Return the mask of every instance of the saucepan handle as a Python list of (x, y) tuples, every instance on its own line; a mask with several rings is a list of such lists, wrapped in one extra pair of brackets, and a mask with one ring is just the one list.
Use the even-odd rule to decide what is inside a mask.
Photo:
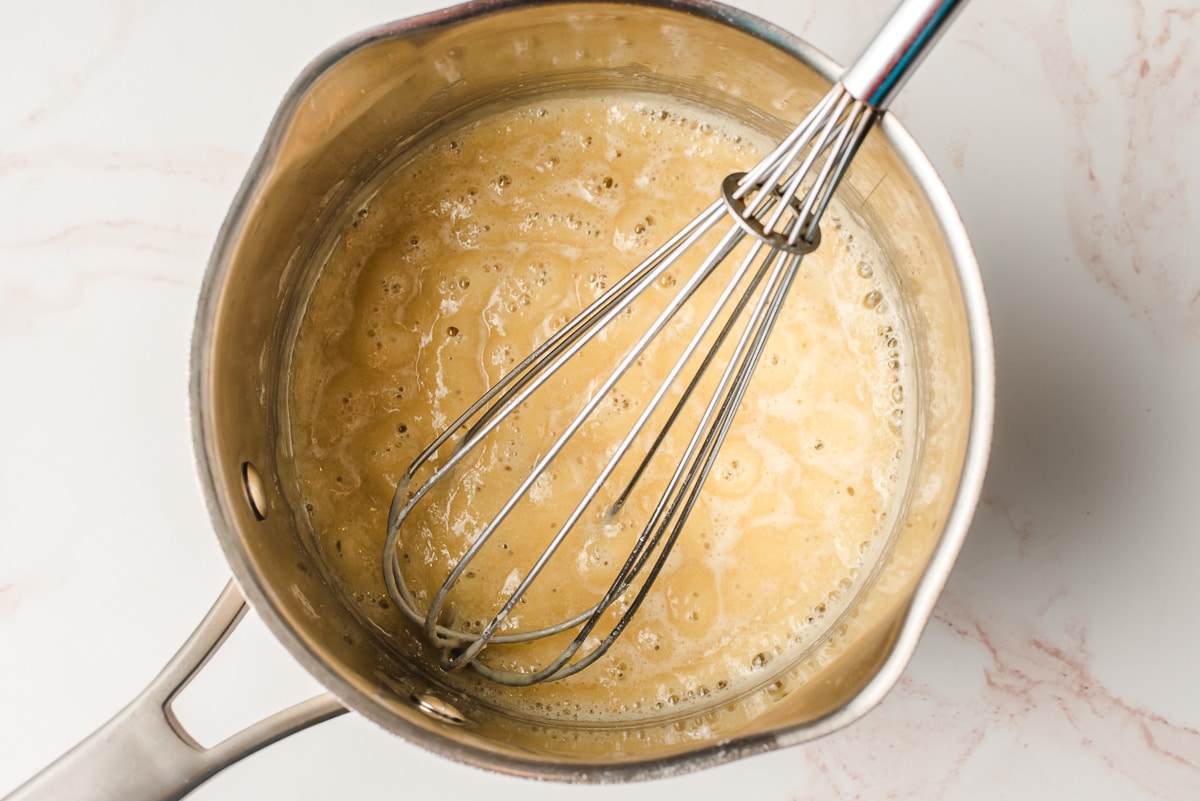
[(287, 708), (206, 749), (187, 733), (171, 709), (175, 699), (232, 632), (246, 611), (246, 602), (239, 588), (231, 580), (201, 623), (165, 668), (137, 698), (91, 735), (6, 798), (11, 801), (175, 801), (224, 768), (267, 745), (314, 724), (347, 711), (330, 693), (321, 695)]

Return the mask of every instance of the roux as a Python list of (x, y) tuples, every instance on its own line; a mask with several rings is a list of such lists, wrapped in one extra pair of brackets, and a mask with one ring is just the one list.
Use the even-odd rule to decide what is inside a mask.
[[(299, 326), (292, 353), (288, 410), (298, 491), (306, 503), (315, 545), (347, 599), (398, 649), (414, 648), (414, 629), (387, 600), (380, 566), (387, 511), (398, 477), (425, 445), (522, 356), (714, 198), (723, 176), (754, 164), (768, 144), (760, 133), (705, 109), (631, 92), (564, 97), (496, 111), (408, 152), (364, 195), (328, 239), (325, 260)], [(517, 690), (478, 686), (500, 703), (557, 717), (596, 719), (649, 717), (758, 685), (822, 637), (860, 589), (886, 545), (906, 447), (904, 397), (908, 388), (906, 346), (884, 271), (871, 268), (877, 249), (836, 204), (823, 223), (825, 244), (807, 258), (701, 499), (654, 590), (623, 636), (600, 662), (570, 679)], [(437, 495), (413, 523), (413, 535), (402, 548), (414, 588), (431, 592), (469, 541), (487, 504), (506, 494), (504, 468), (528, 463), (563, 420), (553, 395), (522, 415), (464, 473), (460, 490)], [(542, 550), (537, 538), (561, 521), (570, 488), (595, 473), (582, 454), (607, 452), (616, 423), (634, 413), (651, 389), (635, 372), (604, 408), (605, 419), (583, 430), (566, 466), (541, 479), (503, 540), (473, 567), (479, 578), (452, 599), (460, 617), (476, 615)], [(595, 601), (623, 556), (629, 532), (585, 529), (510, 626), (544, 622)], [(543, 659), (558, 646), (514, 646), (484, 652), (505, 667)], [(631, 324), (646, 320), (655, 303), (638, 301)], [(562, 388), (563, 408), (576, 389)], [(653, 293), (680, 279), (671, 274)]]

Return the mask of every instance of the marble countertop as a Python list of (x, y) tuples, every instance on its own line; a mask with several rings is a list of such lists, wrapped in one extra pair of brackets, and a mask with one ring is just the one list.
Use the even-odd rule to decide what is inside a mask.
[[(823, 740), (684, 777), (621, 788), (534, 784), (449, 764), (349, 714), (291, 737), (217, 775), (188, 799), (436, 796), (659, 800), (665, 797), (788, 799), (1193, 799), (1200, 796), (1200, 414), (1200, 261), (1193, 256), (1200, 206), (1200, 12), (1160, 0), (976, 0), (966, 10), (893, 106), (944, 178), (974, 241), (989, 296), (997, 353), (997, 416), (992, 460), (983, 499), (961, 558), (913, 660), (896, 689), (864, 720)], [(194, 476), (187, 396), (189, 346), (197, 291), (215, 235), (280, 98), (305, 63), (330, 44), (369, 25), (436, 7), (437, 0), (237, 1), (50, 0), (0, 6), (0, 573), (0, 795), (12, 789), (111, 716), (155, 675), (207, 609), (229, 577)], [(251, 615), (187, 698), (198, 724), (227, 729), (319, 689)], [(839, 61), (849, 60), (892, 0), (744, 0), (737, 4), (811, 40)]]

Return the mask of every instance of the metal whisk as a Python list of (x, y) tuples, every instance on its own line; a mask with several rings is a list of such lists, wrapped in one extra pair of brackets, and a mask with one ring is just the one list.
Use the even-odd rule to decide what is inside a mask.
[[(625, 630), (659, 574), (700, 495), (804, 255), (820, 245), (819, 222), (856, 151), (903, 82), (963, 2), (959, 0), (903, 0), (859, 58), (789, 137), (750, 171), (726, 177), (719, 198), (654, 253), (553, 334), (476, 401), (419, 455), (398, 482), (389, 512), (383, 570), (388, 591), (398, 608), (424, 631), (448, 671), (467, 665), (498, 684), (522, 686), (572, 675), (597, 661)], [(469, 545), (435, 593), (416, 592), (404, 572), (399, 546), (407, 519), (429, 493), (452, 491), (466, 457), (479, 449), (540, 390), (549, 385), (579, 354), (690, 252), (700, 261), (648, 328), (619, 355), (607, 375), (587, 368), (592, 387), (578, 411), (516, 482), (514, 491), (489, 520), (473, 529)], [(508, 581), (487, 618), (456, 623), (447, 605), (458, 583), (474, 575), (477, 559), (625, 375), (670, 324), (703, 283), (720, 274), (719, 294), (626, 434), (608, 455), (587, 490), (537, 555)], [(600, 599), (584, 609), (567, 611), (557, 623), (513, 626), (514, 613), (555, 554), (602, 495), (601, 522), (617, 520), (654, 459), (670, 452), (673, 467), (628, 553)], [(513, 669), (491, 666), (478, 658), (486, 647), (513, 645), (557, 637), (563, 646), (550, 660)], [(687, 406), (695, 421), (672, 450), (664, 445)], [(692, 397), (707, 391), (707, 402)]]

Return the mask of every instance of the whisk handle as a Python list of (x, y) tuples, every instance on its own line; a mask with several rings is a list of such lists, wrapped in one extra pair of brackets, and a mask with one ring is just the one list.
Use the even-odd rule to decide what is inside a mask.
[(851, 95), (879, 110), (884, 110), (960, 8), (965, 4), (966, 0), (902, 0), (875, 36), (844, 74), (841, 83)]

